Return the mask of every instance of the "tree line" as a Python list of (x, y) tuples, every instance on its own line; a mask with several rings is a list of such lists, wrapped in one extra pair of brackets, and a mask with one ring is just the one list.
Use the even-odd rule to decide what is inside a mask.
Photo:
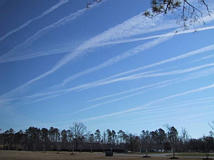
[(169, 127), (165, 130), (161, 128), (153, 131), (144, 130), (143, 129), (139, 135), (128, 133), (122, 130), (117, 131), (108, 129), (102, 132), (98, 129), (94, 132), (88, 132), (86, 126), (82, 123), (75, 123), (67, 130), (59, 130), (58, 128), (50, 127), (49, 129), (45, 128), (30, 127), (24, 131), (21, 130), (16, 132), (12, 129), (10, 129), (0, 134), (0, 149), (9, 150), (15, 150), (38, 151), (87, 151), (91, 152), (98, 151), (106, 151), (111, 149), (117, 152), (126, 152), (130, 151), (135, 152), (142, 152), (146, 153), (153, 152), (173, 152), (171, 153), (180, 152), (204, 152), (208, 153), (214, 151), (214, 141), (213, 132), (210, 132), (210, 136), (204, 136), (201, 138), (190, 138), (190, 137), (185, 129), (182, 130), (180, 134), (179, 134), (177, 129), (173, 126)]

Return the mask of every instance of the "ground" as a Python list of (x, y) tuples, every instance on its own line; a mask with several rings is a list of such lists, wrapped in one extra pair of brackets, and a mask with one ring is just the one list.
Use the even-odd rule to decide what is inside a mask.
[[(40, 152), (20, 151), (0, 151), (0, 160), (141, 160), (145, 159), (146, 160), (165, 160), (169, 159), (169, 156), (163, 155), (152, 155), (151, 158), (143, 158), (142, 155), (138, 154), (114, 154), (114, 156), (112, 157), (105, 157), (105, 154), (103, 153), (89, 153), (81, 152), (83, 153), (77, 152), (73, 153), (73, 154), (70, 152)], [(199, 157), (180, 157), (179, 160), (197, 160), (202, 159)]]

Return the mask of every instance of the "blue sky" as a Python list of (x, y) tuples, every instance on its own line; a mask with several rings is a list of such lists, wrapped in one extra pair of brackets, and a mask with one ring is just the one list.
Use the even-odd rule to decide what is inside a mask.
[[(0, 127), (4, 130), (11, 128), (17, 129), (25, 129), (30, 126), (68, 128), (75, 122), (82, 122), (92, 131), (98, 128), (104, 130), (109, 128), (117, 130), (122, 129), (126, 131), (139, 134), (142, 129), (154, 130), (167, 125), (173, 125), (180, 130), (185, 127), (192, 137), (199, 137), (209, 134), (210, 128), (208, 124), (213, 121), (214, 89), (214, 37), (214, 14), (209, 15), (203, 10), (203, 22), (199, 21), (185, 29), (178, 22), (178, 11), (168, 15), (160, 15), (151, 19), (143, 16), (142, 13), (150, 7), (149, 1), (131, 0), (127, 1), (121, 0), (104, 0), (100, 3), (92, 2), (90, 6), (86, 8), (87, 0), (54, 0), (50, 1), (36, 0), (22, 0), (18, 1), (8, 0), (2, 0), (0, 4), (0, 44), (0, 110)], [(208, 1), (211, 11), (214, 4)]]

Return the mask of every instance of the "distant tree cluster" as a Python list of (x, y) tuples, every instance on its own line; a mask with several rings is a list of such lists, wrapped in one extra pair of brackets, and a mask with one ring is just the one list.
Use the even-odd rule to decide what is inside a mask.
[(188, 134), (186, 130), (182, 130), (180, 135), (175, 127), (168, 127), (166, 131), (161, 128), (154, 131), (143, 130), (139, 135), (128, 133), (122, 130), (117, 131), (108, 129), (102, 133), (98, 128), (94, 133), (88, 132), (85, 125), (81, 123), (74, 123), (70, 129), (66, 130), (64, 129), (60, 131), (58, 128), (50, 127), (49, 129), (45, 128), (40, 129), (35, 127), (30, 127), (24, 131), (15, 132), (12, 128), (0, 134), (0, 149), (9, 150), (16, 150), (39, 151), (86, 151), (90, 152), (97, 151), (104, 151), (112, 149), (113, 151), (122, 152), (126, 152), (130, 151), (135, 152), (142, 152), (146, 154), (150, 152), (168, 152), (172, 151), (174, 157), (174, 152), (204, 152), (208, 153), (214, 150), (214, 139), (212, 135), (197, 139), (189, 138)]

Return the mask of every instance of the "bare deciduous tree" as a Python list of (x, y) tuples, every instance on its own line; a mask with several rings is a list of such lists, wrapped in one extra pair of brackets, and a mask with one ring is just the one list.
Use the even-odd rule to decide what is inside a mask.
[(82, 123), (80, 122), (76, 122), (74, 123), (73, 124), (73, 125), (70, 129), (73, 136), (74, 145), (73, 149), (74, 147), (77, 151), (79, 143), (83, 141), (85, 135), (87, 130), (86, 126)]

